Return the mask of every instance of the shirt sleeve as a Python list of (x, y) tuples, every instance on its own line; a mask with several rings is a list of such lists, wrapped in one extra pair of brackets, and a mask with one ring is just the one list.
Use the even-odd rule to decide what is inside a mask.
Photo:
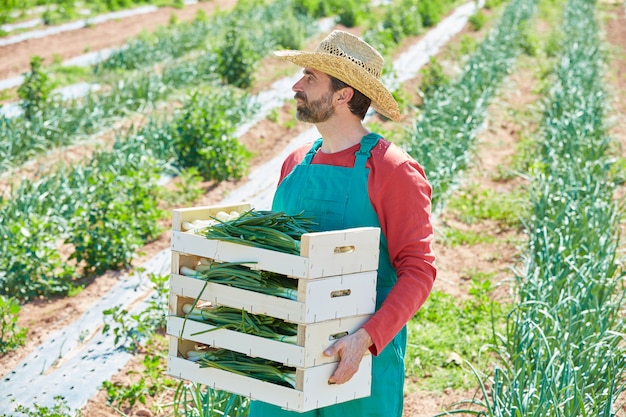
[(380, 308), (364, 326), (373, 341), (370, 351), (375, 355), (379, 354), (426, 301), (432, 289), (436, 275), (435, 258), (432, 248), (433, 230), (431, 222), (431, 187), (418, 163), (409, 159), (388, 172), (378, 181), (369, 184), (370, 199), (378, 216), (382, 231), (387, 240), (390, 259), (397, 274), (397, 281)]

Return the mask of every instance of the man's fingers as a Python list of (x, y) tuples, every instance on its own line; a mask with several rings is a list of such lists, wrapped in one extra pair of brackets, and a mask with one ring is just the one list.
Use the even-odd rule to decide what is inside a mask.
[(337, 352), (337, 349), (336, 344), (333, 344), (333, 345), (329, 347), (323, 352), (324, 356), (330, 357), (334, 356)]
[(371, 339), (365, 330), (361, 329), (353, 334), (342, 338), (338, 340), (331, 346), (324, 351), (324, 355), (332, 356), (338, 353), (339, 359), (338, 367), (329, 379), (329, 384), (342, 384), (351, 379), (358, 370), (361, 361), (367, 349), (371, 343)]
[(349, 361), (341, 360), (339, 364), (333, 375), (329, 379), (329, 384), (342, 384), (350, 380), (358, 370), (359, 364), (353, 361)]

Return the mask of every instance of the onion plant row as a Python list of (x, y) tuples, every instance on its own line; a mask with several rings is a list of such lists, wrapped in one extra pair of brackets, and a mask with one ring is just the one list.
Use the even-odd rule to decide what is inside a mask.
[(467, 167), (476, 136), (484, 122), (486, 108), (504, 78), (513, 66), (518, 55), (522, 52), (526, 34), (524, 26), (533, 15), (536, 7), (536, 0), (513, 0), (506, 7), (497, 25), (491, 29), (485, 40), (479, 44), (476, 51), (467, 61), (459, 78), (441, 87), (425, 97), (419, 114), (407, 133), (407, 138), (403, 141), (406, 150), (423, 165), (433, 189), (433, 205), (435, 209), (441, 208), (444, 199), (460, 173)]
[(476, 401), (488, 416), (616, 416), (618, 396), (625, 391), (626, 350), (624, 343), (625, 326), (623, 318), (624, 304), (623, 265), (619, 259), (619, 225), (621, 214), (613, 196), (615, 188), (612, 172), (611, 142), (605, 127), (607, 95), (603, 85), (602, 54), (592, 0), (569, 0), (564, 13), (563, 39), (552, 76), (553, 83), (546, 95), (538, 142), (537, 162), (532, 169), (530, 197), (533, 211), (526, 224), (529, 240), (523, 270), (516, 274), (518, 303), (508, 316), (505, 334), (501, 335), (496, 351), (503, 360), (489, 379), (490, 393), (483, 384), (484, 400)]

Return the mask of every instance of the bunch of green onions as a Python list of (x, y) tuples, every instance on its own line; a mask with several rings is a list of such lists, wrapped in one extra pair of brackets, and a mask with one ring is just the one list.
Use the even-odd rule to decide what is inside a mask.
[(223, 306), (216, 306), (208, 305), (195, 307), (191, 304), (184, 304), (183, 311), (188, 319), (204, 322), (216, 327), (213, 329), (192, 334), (195, 335), (218, 329), (227, 329), (272, 339), (288, 343), (297, 344), (297, 325), (274, 317), (257, 314), (251, 314), (246, 311)]
[(193, 269), (185, 266), (181, 267), (180, 272), (186, 276), (243, 289), (294, 300), (298, 300), (297, 280), (293, 279), (281, 274), (258, 270), (254, 270), (244, 265), (249, 263), (241, 262), (221, 263), (213, 262), (206, 259), (201, 259), (200, 264)]
[(283, 212), (250, 210), (241, 214), (238, 218), (226, 221), (222, 221), (214, 217), (216, 223), (206, 228), (203, 232), (207, 238), (225, 241), (298, 255), (300, 254), (300, 240), (302, 234), (314, 232), (316, 224), (309, 218), (304, 217), (302, 213), (295, 215), (287, 215)]
[(278, 362), (256, 357), (251, 357), (247, 355), (224, 349), (210, 349), (203, 351), (198, 351), (192, 350), (187, 353), (188, 359), (197, 363), (202, 368), (210, 367), (261, 380), (293, 388), (295, 388), (296, 382), (296, 377), (295, 368), (288, 367)]

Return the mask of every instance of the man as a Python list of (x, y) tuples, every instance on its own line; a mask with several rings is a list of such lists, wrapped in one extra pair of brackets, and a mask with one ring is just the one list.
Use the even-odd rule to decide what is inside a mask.
[(292, 86), (297, 104), (297, 116), (300, 121), (314, 123), (322, 138), (293, 152), (284, 162), (272, 209), (292, 214), (302, 211), (320, 224), (321, 231), (370, 226), (380, 227), (382, 232), (377, 287), (377, 311), (361, 329), (336, 341), (325, 353), (329, 356), (338, 355), (340, 362), (328, 383), (340, 384), (349, 380), (357, 371), (362, 358), (368, 349), (373, 353), (372, 396), (302, 413), (290, 412), (262, 402), (251, 402), (250, 417), (278, 417), (282, 416), (401, 417), (403, 407), (404, 357), (406, 346), (406, 324), (429, 296), (436, 274), (431, 244), (433, 233), (430, 220), (431, 188), (420, 165), (399, 148), (364, 127), (362, 122), (370, 105), (381, 114), (397, 121), (400, 115), (397, 103), (380, 81), (383, 65), (383, 57), (367, 43), (348, 32), (334, 30), (313, 52), (293, 51), (276, 51), (275, 55), (303, 67), (303, 77)]

